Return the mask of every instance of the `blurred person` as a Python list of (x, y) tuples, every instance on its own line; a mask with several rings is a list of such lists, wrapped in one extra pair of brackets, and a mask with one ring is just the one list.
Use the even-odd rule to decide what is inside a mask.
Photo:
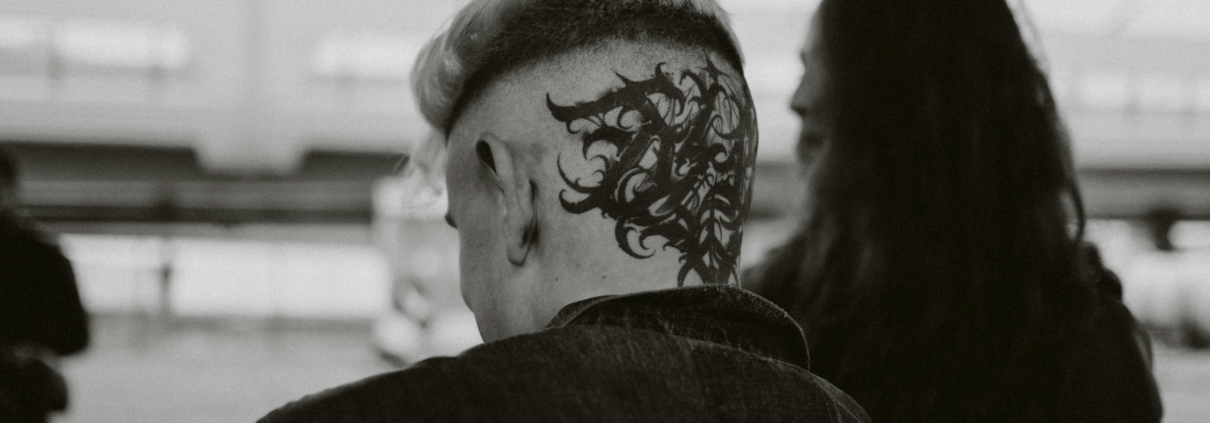
[(801, 228), (744, 279), (755, 291), (787, 310), (803, 327), (812, 351), (812, 371), (849, 393), (876, 422), (989, 421), (1155, 422), (1161, 418), (1161, 404), (1150, 368), (1149, 341), (1121, 301), (1120, 284), (1082, 240), (1085, 219), (1069, 147), (1046, 77), (1031, 55), (1005, 0), (823, 0), (814, 16), (801, 56), (806, 69), (791, 104), (803, 123), (797, 152), (805, 170), (807, 197)]
[(1173, 227), (1181, 220), (1181, 213), (1177, 209), (1169, 207), (1161, 207), (1149, 211), (1145, 216), (1143, 220), (1147, 231), (1148, 239), (1157, 251), (1170, 252), (1175, 251), (1176, 247), (1172, 240), (1171, 235)]
[(1149, 247), (1137, 253), (1124, 274), (1132, 284), (1126, 292), (1126, 302), (1131, 305), (1141, 321), (1161, 336), (1161, 340), (1195, 349), (1203, 349), (1210, 346), (1210, 302), (1205, 301), (1210, 297), (1209, 283), (1205, 275), (1209, 274), (1204, 255), (1197, 251), (1179, 247), (1172, 239), (1173, 228), (1183, 219), (1179, 209), (1168, 207), (1159, 207), (1148, 212), (1143, 216), (1142, 221)]
[(739, 248), (748, 205), (757, 140), (754, 108), (743, 77), (740, 53), (719, 6), (706, 0), (480, 0), (461, 9), (449, 28), (423, 50), (412, 75), (421, 109), (448, 146), (446, 177), (450, 204), (447, 219), (459, 232), (462, 293), (487, 343), (452, 358), (431, 358), (402, 371), (385, 374), (304, 398), (267, 415), (263, 422), (324, 421), (556, 421), (561, 422), (868, 421), (859, 405), (806, 370), (809, 356), (799, 328), (788, 315), (768, 302), (738, 287)]
[(0, 422), (45, 422), (50, 412), (64, 410), (67, 405), (67, 387), (64, 379), (57, 370), (58, 358), (83, 351), (89, 343), (88, 317), (81, 303), (71, 265), (56, 246), (48, 242), (16, 213), (17, 201), (18, 173), (15, 160), (0, 149)]

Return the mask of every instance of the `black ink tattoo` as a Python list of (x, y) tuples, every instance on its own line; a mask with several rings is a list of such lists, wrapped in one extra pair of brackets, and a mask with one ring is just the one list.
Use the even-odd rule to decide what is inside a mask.
[(742, 230), (749, 203), (757, 140), (755, 111), (747, 88), (733, 89), (722, 78), (728, 76), (708, 61), (706, 67), (674, 74), (664, 72), (663, 64), (656, 66), (653, 78), (635, 82), (618, 75), (623, 85), (593, 101), (566, 106), (556, 105), (547, 94), (548, 107), (554, 118), (564, 123), (570, 133), (582, 133), (582, 156), (598, 168), (585, 178), (573, 178), (565, 172), (560, 159), (559, 173), (570, 188), (559, 195), (564, 210), (578, 214), (599, 208), (605, 217), (616, 219), (615, 236), (621, 248), (632, 257), (647, 258), (655, 253), (646, 243), (650, 237), (663, 237), (667, 242), (663, 245), (680, 251), (682, 267), (677, 278), (681, 286), (690, 270), (696, 272), (705, 283), (737, 283)]

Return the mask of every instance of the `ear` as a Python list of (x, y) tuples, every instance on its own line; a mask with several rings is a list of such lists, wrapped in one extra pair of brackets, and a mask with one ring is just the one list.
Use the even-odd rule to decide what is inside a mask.
[(505, 213), (504, 226), (507, 255), (511, 264), (519, 266), (525, 263), (527, 255), (535, 240), (536, 224), (534, 185), (528, 174), (528, 170), (511, 148), (492, 133), (488, 132), (481, 135), (475, 146), (476, 153), (480, 162), (494, 178), (504, 198)]

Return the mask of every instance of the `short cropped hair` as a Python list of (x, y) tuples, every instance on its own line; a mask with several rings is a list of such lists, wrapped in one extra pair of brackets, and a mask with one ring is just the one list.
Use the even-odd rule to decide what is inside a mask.
[(429, 42), (420, 53), (412, 72), (412, 86), (417, 103), (424, 117), (433, 128), (446, 136), (463, 108), (489, 87), (491, 82), (510, 72), (570, 53), (587, 49), (612, 41), (625, 41), (695, 48), (717, 53), (731, 66), (742, 73), (742, 57), (725, 11), (713, 0), (475, 0), (460, 11), (448, 29)]

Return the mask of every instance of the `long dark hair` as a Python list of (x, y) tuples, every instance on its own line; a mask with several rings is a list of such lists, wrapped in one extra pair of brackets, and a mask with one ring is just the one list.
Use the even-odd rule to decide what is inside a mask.
[(1074, 345), (1090, 321), (1096, 297), (1082, 257), (1084, 214), (1075, 178), (1069, 144), (1045, 76), (1030, 53), (1005, 0), (823, 0), (816, 18), (822, 63), (829, 82), (826, 97), (828, 135), (811, 159), (807, 210), (799, 232), (759, 270), (758, 291), (792, 313), (803, 326), (812, 352), (812, 370), (847, 392), (867, 409), (874, 421), (1027, 421), (1060, 419), (1063, 388), (1069, 378)]

